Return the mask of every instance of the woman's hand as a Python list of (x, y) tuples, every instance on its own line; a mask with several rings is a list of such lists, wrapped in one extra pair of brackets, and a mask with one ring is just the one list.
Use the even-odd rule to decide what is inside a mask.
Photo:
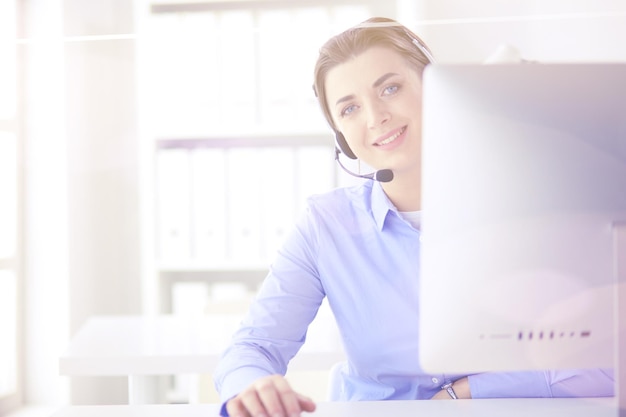
[[(452, 387), (458, 399), (471, 399), (471, 394), (468, 377), (465, 377), (458, 380), (453, 383)], [(445, 400), (452, 399), (446, 390), (442, 390), (435, 395), (430, 399), (437, 400)]]
[(295, 392), (290, 386), (284, 377), (280, 375), (273, 375), (257, 380), (246, 389), (226, 403), (226, 409), (230, 417), (293, 417), (300, 416), (302, 412), (310, 412), (314, 411), (316, 406), (313, 400)]

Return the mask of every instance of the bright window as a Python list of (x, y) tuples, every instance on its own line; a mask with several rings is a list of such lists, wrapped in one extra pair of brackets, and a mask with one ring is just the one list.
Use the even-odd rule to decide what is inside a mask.
[(17, 333), (20, 307), (17, 288), (19, 283), (18, 268), (18, 187), (19, 181), (18, 172), (17, 106), (16, 89), (17, 82), (16, 73), (17, 59), (16, 50), (17, 32), (16, 1), (4, 0), (0, 2), (0, 341), (0, 415), (4, 415), (18, 405), (18, 340)]

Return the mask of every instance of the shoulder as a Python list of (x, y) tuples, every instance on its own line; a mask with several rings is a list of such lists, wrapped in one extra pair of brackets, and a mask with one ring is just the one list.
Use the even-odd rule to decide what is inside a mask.
[(308, 197), (306, 206), (308, 211), (315, 214), (329, 216), (327, 215), (343, 217), (349, 215), (353, 216), (359, 213), (365, 213), (370, 212), (371, 202), (372, 186), (372, 182), (366, 182), (353, 186), (337, 188), (327, 192), (319, 194), (315, 194)]

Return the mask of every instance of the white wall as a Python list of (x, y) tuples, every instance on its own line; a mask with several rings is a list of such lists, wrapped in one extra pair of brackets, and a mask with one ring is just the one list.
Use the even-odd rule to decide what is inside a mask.
[[(440, 62), (482, 62), (494, 52), (502, 43), (508, 43), (520, 50), (523, 58), (542, 62), (593, 61), (626, 61), (626, 48), (622, 45), (626, 35), (626, 2), (621, 0), (484, 0), (469, 2), (461, 0), (431, 0), (421, 2), (419, 8), (412, 14), (400, 16), (400, 20), (409, 26), (429, 44)], [(410, 4), (410, 0), (398, 0), (402, 4)]]

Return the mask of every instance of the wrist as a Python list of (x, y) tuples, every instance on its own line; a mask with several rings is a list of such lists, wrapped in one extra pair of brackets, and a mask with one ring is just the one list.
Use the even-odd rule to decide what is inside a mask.
[(467, 376), (456, 381), (446, 383), (440, 388), (447, 393), (445, 394), (451, 399), (471, 399), (471, 393), (469, 385), (469, 381)]
[(443, 390), (446, 391), (450, 398), (455, 400), (458, 399), (458, 396), (457, 396), (453, 386), (454, 385), (453, 382), (448, 382), (441, 386), (442, 391)]

